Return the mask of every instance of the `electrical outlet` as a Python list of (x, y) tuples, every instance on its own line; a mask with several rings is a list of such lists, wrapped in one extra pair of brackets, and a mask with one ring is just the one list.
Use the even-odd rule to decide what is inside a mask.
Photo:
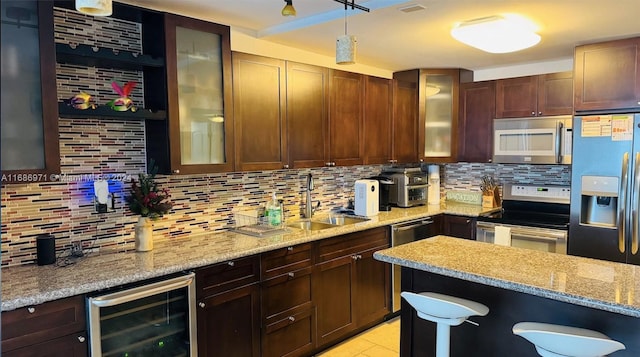
[(81, 257), (84, 255), (81, 242), (73, 242), (72, 244), (71, 251), (71, 255), (75, 257)]

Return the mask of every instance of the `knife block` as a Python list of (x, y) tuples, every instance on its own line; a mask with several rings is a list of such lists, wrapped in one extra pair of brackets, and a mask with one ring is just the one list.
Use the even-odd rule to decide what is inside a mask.
[(482, 207), (485, 208), (491, 208), (500, 207), (501, 203), (501, 200), (499, 190), (496, 186), (491, 194), (487, 194), (483, 193), (482, 200)]

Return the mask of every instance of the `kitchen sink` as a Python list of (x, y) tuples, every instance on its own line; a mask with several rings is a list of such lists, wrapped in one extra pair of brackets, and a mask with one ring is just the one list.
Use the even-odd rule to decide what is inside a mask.
[(337, 225), (322, 222), (305, 220), (304, 221), (300, 221), (288, 224), (289, 227), (312, 231), (325, 229), (332, 228), (336, 227)]
[(369, 219), (367, 218), (351, 216), (339, 215), (337, 216), (330, 216), (318, 221), (325, 223), (335, 225), (346, 225), (359, 223), (369, 221)]

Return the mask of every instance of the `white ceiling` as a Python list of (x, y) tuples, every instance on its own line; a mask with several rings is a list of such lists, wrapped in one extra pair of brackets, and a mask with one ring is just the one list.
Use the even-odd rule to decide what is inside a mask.
[[(358, 37), (357, 63), (392, 71), (417, 68), (457, 67), (476, 70), (571, 58), (575, 45), (640, 35), (640, 0), (416, 0), (412, 1), (392, 0), (362, 0), (355, 3), (372, 9), (368, 12), (348, 10), (348, 33)], [(124, 2), (199, 18), (231, 26), (233, 31), (239, 31), (263, 40), (304, 50), (326, 56), (335, 56), (335, 37), (344, 34), (344, 5), (332, 0), (292, 0), (297, 12), (297, 17), (284, 17), (279, 13), (285, 4), (282, 0), (122, 0)], [(489, 54), (457, 42), (448, 34), (454, 23), (502, 13), (515, 13), (530, 19), (538, 26), (542, 40), (537, 46), (511, 54)], [(422, 5), (426, 9), (407, 13), (397, 10), (408, 5)]]

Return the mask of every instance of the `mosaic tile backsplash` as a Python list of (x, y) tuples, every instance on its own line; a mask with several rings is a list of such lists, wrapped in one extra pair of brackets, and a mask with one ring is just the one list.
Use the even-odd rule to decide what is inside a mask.
[[(144, 122), (132, 121), (60, 118), (60, 123), (61, 182), (2, 185), (1, 190), (1, 267), (35, 263), (36, 256), (35, 237), (43, 232), (56, 236), (56, 249), (60, 257), (68, 254), (72, 243), (81, 242), (84, 248), (115, 249), (134, 249), (133, 231), (137, 218), (129, 212), (124, 203), (124, 196), (131, 177), (146, 171)], [(228, 229), (234, 227), (233, 210), (253, 209), (265, 204), (273, 191), (284, 202), (286, 219), (299, 218), (307, 174), (311, 173), (316, 180), (312, 198), (321, 202), (319, 213), (327, 212), (333, 207), (344, 206), (352, 195), (355, 180), (380, 174), (382, 166), (340, 167), (199, 175), (158, 176), (160, 187), (169, 189), (174, 206), (172, 212), (154, 223), (154, 240)], [(549, 166), (474, 164), (465, 163), (441, 165), (441, 194), (448, 190), (479, 190), (480, 178), (486, 174), (493, 175), (500, 183), (513, 182), (569, 184), (570, 171), (567, 166)], [(111, 18), (97, 18), (62, 9), (56, 9), (56, 42), (100, 45), (136, 51), (141, 49), (139, 25)], [(95, 95), (100, 105), (112, 95), (109, 83), (111, 79), (142, 81), (142, 73), (57, 64), (58, 99), (67, 99), (81, 89)], [(93, 183), (90, 178), (98, 175), (110, 178), (109, 185), (114, 197), (115, 208), (106, 213), (96, 213), (93, 200)], [(143, 106), (143, 87), (137, 87), (131, 97), (137, 105)], [(127, 32), (128, 36), (119, 36), (118, 32)]]

